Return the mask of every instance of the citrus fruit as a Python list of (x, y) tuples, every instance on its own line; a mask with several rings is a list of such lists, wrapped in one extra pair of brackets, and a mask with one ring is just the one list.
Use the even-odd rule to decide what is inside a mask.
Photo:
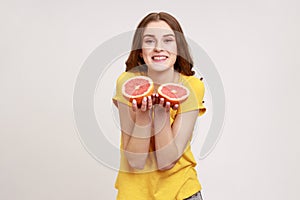
[(125, 98), (131, 102), (134, 98), (137, 102), (137, 105), (140, 106), (144, 97), (151, 96), (154, 89), (154, 85), (152, 79), (149, 78), (145, 76), (136, 76), (129, 79), (123, 84), (122, 89), (122, 93)]
[(159, 86), (158, 91), (159, 96), (165, 99), (165, 102), (168, 102), (167, 101), (171, 103), (171, 106), (177, 104), (179, 104), (183, 102), (188, 98), (189, 94), (189, 90), (184, 86), (179, 84), (173, 83), (167, 83), (165, 84), (161, 84), (163, 85)]

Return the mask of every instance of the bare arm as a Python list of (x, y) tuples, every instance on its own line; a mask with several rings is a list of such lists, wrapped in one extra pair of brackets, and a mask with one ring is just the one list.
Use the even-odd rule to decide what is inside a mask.
[(166, 170), (172, 168), (184, 152), (188, 142), (191, 138), (195, 123), (198, 116), (199, 110), (194, 110), (189, 112), (178, 114), (175, 119), (172, 126), (170, 124), (170, 106), (167, 101), (166, 106), (163, 107), (164, 101), (160, 101), (160, 104), (155, 106), (154, 111), (154, 121), (155, 141), (156, 153), (158, 168), (161, 170)]
[(122, 103), (118, 104), (122, 136), (123, 150), (125, 151), (125, 155), (127, 159), (130, 166), (136, 169), (143, 169), (148, 155), (151, 134), (152, 122), (151, 115), (152, 109), (152, 103), (150, 99), (143, 101), (142, 108), (138, 109), (134, 101), (132, 108)]

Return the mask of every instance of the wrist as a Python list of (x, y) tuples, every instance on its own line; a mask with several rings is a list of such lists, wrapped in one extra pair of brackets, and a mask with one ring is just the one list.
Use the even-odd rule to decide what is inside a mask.
[(160, 109), (155, 112), (154, 113), (154, 117), (153, 121), (154, 127), (154, 135), (155, 135), (161, 132), (165, 127), (170, 126), (170, 116), (169, 112), (164, 111), (166, 110), (161, 111)]
[(137, 125), (140, 126), (146, 126), (152, 123), (151, 113), (150, 110), (144, 111), (139, 110), (137, 111), (136, 112), (136, 120), (135, 120)]

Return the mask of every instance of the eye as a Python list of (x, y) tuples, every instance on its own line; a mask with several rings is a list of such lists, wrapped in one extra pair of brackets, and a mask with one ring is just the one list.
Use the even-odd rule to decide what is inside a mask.
[(146, 39), (144, 42), (147, 44), (151, 44), (155, 43), (155, 40), (151, 39)]
[(174, 39), (170, 38), (164, 40), (165, 43), (169, 43), (174, 41)]

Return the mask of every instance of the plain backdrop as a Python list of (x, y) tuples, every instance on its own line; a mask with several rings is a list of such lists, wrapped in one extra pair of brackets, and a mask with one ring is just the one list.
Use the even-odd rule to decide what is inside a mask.
[(234, 200), (282, 200), (299, 200), (300, 170), (299, 102), (300, 32), (300, 2), (295, 0), (248, 0), (178, 1), (137, 1), (62, 0), (58, 1), (16, 0), (0, 0), (0, 9), (0, 200), (84, 200), (115, 199), (116, 193), (114, 186), (116, 171), (102, 165), (87, 152), (79, 139), (73, 115), (72, 100), (75, 81), (82, 65), (93, 50), (110, 38), (123, 32), (132, 30), (145, 15), (152, 11), (166, 11), (175, 16), (181, 24), (185, 33), (202, 47), (214, 62), (223, 82), (226, 96), (226, 117), (221, 137), (213, 151), (204, 159), (198, 161), (197, 171), (203, 188), (203, 197), (207, 200), (229, 199)]

